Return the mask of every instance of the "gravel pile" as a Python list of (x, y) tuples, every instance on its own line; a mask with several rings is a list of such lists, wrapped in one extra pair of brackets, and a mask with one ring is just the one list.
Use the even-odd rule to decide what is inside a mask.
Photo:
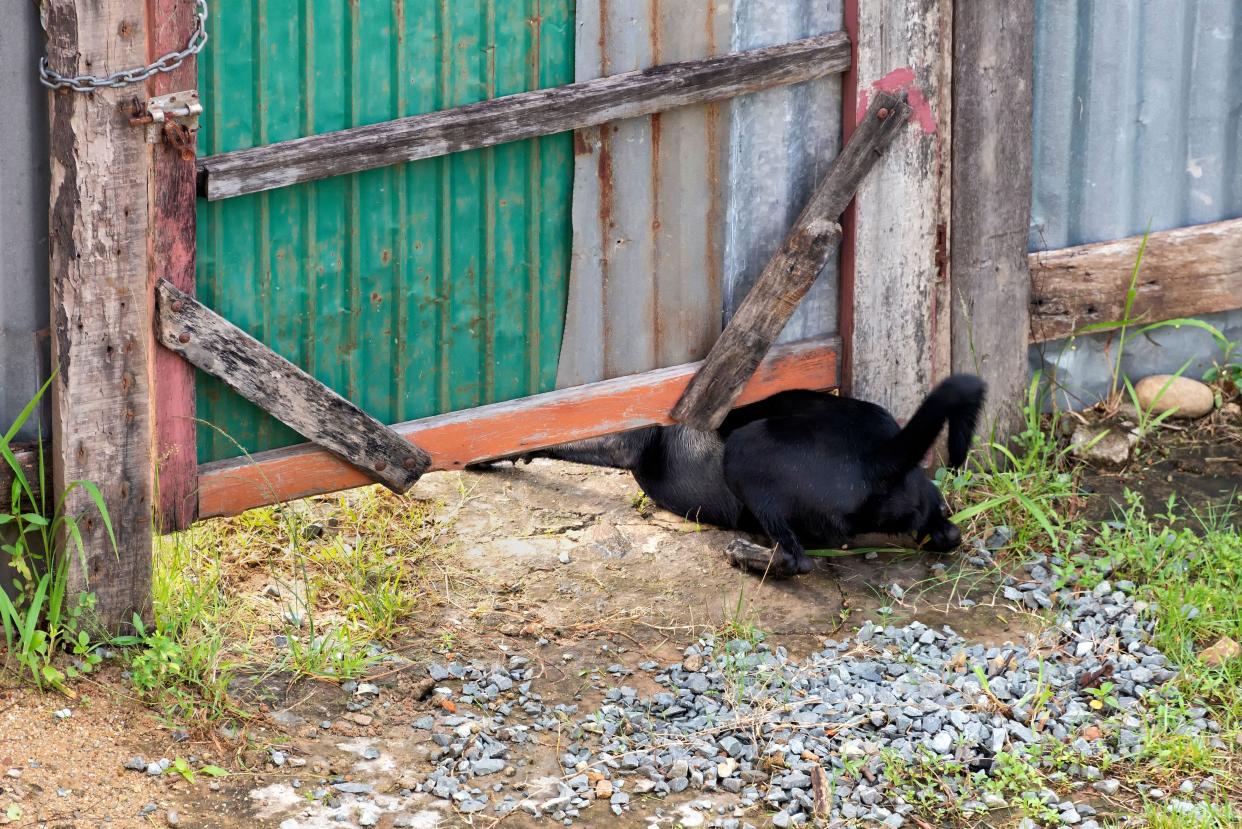
[[(512, 656), (506, 665), (430, 665), (437, 693), (483, 712), (424, 717), (413, 725), (435, 741), (437, 767), (418, 789), (453, 802), (460, 813), (505, 813), (517, 809), (570, 824), (588, 808), (623, 814), (641, 797), (661, 797), (690, 790), (713, 796), (690, 804), (682, 823), (741, 829), (749, 820), (781, 827), (805, 824), (818, 807), (830, 818), (894, 827), (909, 825), (911, 787), (888, 778), (891, 769), (956, 766), (978, 777), (955, 801), (964, 812), (981, 812), (1010, 805), (999, 787), (977, 800), (978, 780), (997, 775), (1015, 757), (1047, 764), (1053, 753), (1072, 755), (1052, 777), (1085, 797), (1064, 799), (1047, 789), (1008, 794), (1038, 806), (1042, 820), (1089, 829), (1097, 825), (1084, 790), (1111, 796), (1121, 787), (1101, 769), (1141, 750), (1145, 702), (1177, 673), (1150, 643), (1153, 624), (1127, 582), (1103, 583), (1090, 592), (1059, 589), (1044, 559), (1030, 565), (1026, 582), (1009, 577), (1002, 589), (1005, 600), (1033, 610), (1055, 611), (1055, 625), (1023, 646), (989, 647), (968, 644), (948, 627), (936, 630), (916, 622), (902, 627), (866, 624), (852, 637), (826, 642), (823, 649), (798, 662), (763, 642), (706, 639), (687, 649), (677, 665), (640, 664), (667, 690), (645, 697), (623, 684), (608, 691), (603, 705), (585, 717), (575, 706), (547, 706), (532, 686), (534, 671), (525, 656)], [(562, 733), (561, 777), (515, 787), (513, 779), (527, 765), (522, 748), (545, 731)], [(1168, 797), (1174, 808), (1193, 812), (1199, 791), (1190, 781)], [(1190, 734), (1216, 731), (1204, 711), (1191, 709), (1181, 729)], [(965, 775), (941, 775), (942, 784), (957, 787)], [(628, 669), (613, 664), (608, 672), (622, 681)], [(1148, 797), (1167, 796), (1153, 788)]]

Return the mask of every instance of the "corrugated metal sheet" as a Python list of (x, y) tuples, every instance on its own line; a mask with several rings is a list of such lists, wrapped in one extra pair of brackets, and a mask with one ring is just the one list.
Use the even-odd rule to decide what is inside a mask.
[[(1030, 249), (1053, 249), (1155, 231), (1242, 216), (1242, 88), (1235, 81), (1242, 73), (1242, 5), (1234, 0), (1111, 0), (1107, 2), (1036, 0), (1037, 25), (1034, 118), (1034, 186)], [(1094, 400), (1107, 386), (1108, 361), (1103, 337), (1082, 337), (1070, 347), (1060, 341), (1032, 349), (1032, 366), (1055, 371), (1071, 402)], [(1133, 352), (1131, 367), (1137, 374), (1176, 370), (1191, 353), (1209, 362), (1216, 349), (1196, 332), (1164, 332)], [(1242, 327), (1242, 312), (1215, 316), (1225, 327)]]
[[(727, 320), (744, 298), (839, 151), (841, 140), (841, 77), (831, 77), (791, 87), (768, 90), (734, 100), (731, 109), (729, 186), (725, 268), (724, 311)], [(735, 50), (757, 48), (844, 29), (842, 0), (819, 2), (779, 0), (746, 0), (738, 4), (732, 43)], [(838, 326), (837, 261), (834, 256), (796, 310), (779, 339), (785, 342), (836, 333)]]
[[(37, 80), (36, 64), (44, 49), (36, 4), (19, 2), (0, 6), (0, 100), (5, 104), (5, 115), (0, 120), (0, 252), (0, 307), (0, 431), (5, 431), (36, 392), (48, 369), (48, 340), (37, 333), (48, 326), (47, 268), (48, 168), (46, 93)], [(38, 421), (32, 419), (18, 436), (22, 440), (34, 440), (38, 434)]]
[[(557, 383), (566, 387), (703, 358), (727, 318), (758, 275), (840, 144), (840, 79), (830, 78), (786, 89), (770, 90), (727, 103), (690, 107), (580, 132), (575, 148), (573, 254), (566, 328)], [(603, 1), (578, 4), (576, 81), (663, 63), (779, 43), (842, 29), (840, 2), (756, 0), (640, 0), (624, 3)], [(829, 333), (837, 329), (835, 264), (815, 288), (786, 331), (787, 339)]]
[[(572, 136), (557, 136), (381, 169), (209, 204), (200, 203), (198, 293), (204, 302), (383, 421), (394, 422), (545, 391), (554, 384), (568, 276)], [(199, 68), (206, 106), (199, 152), (215, 153), (425, 112), (573, 80), (573, 0), (370, 0), (239, 0), (213, 16), (215, 29)], [(302, 440), (208, 377), (198, 383), (198, 415), (210, 423), (200, 430), (199, 461), (238, 455), (234, 439), (250, 452)]]

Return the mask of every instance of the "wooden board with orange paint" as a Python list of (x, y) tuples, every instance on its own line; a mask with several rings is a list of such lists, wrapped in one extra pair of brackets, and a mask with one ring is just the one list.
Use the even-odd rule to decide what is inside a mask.
[[(392, 427), (407, 440), (415, 442), (432, 456), (432, 470), (460, 469), (468, 464), (566, 442), (657, 424), (673, 423), (668, 413), (702, 363), (693, 363), (399, 424)], [(201, 517), (232, 515), (254, 507), (370, 484), (368, 477), (322, 449), (304, 445), (199, 466), (199, 511)], [(796, 388), (834, 388), (838, 383), (839, 343), (834, 339), (791, 344), (774, 348), (742, 392), (738, 406), (781, 391)]]

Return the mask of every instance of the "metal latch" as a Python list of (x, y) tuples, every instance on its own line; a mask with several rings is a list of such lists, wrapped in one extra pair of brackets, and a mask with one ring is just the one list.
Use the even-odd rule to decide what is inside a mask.
[(203, 110), (196, 90), (186, 90), (150, 98), (145, 103), (134, 100), (130, 123), (134, 125), (146, 125), (146, 142), (152, 144), (159, 143), (163, 140), (178, 150), (186, 160), (193, 159), (198, 120)]

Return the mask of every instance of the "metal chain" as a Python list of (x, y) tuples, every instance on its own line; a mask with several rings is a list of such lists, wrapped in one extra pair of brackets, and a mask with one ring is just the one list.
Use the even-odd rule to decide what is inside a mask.
[(143, 67), (117, 71), (105, 76), (80, 75), (71, 77), (62, 75), (51, 69), (46, 56), (41, 58), (39, 67), (40, 81), (44, 86), (54, 90), (68, 88), (78, 92), (90, 92), (102, 88), (118, 88), (144, 81), (157, 73), (166, 73), (175, 70), (189, 57), (202, 51), (208, 39), (206, 24), (208, 13), (206, 0), (196, 0), (197, 11), (195, 28), (186, 45), (182, 50), (167, 53), (152, 63)]

